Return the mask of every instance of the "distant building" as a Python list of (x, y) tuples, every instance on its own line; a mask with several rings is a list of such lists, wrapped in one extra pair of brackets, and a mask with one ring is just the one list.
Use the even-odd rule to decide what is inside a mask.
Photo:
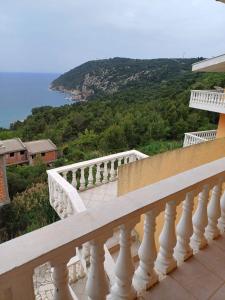
[(17, 164), (22, 164), (27, 163), (27, 156), (26, 149), (22, 141), (18, 138), (13, 138), (15, 139), (10, 139), (1, 141), (2, 145), (4, 146), (4, 150), (5, 162), (7, 166)]
[(5, 149), (2, 144), (1, 142), (0, 144), (0, 206), (5, 203), (9, 202), (8, 188), (6, 175), (5, 160)]
[(47, 140), (39, 140), (35, 141), (27, 142), (24, 143), (25, 147), (26, 147), (29, 164), (33, 164), (34, 159), (38, 157), (42, 159), (44, 163), (50, 163), (56, 160), (57, 158), (57, 148), (55, 144), (49, 139)]
[(56, 160), (57, 158), (57, 147), (52, 141), (48, 139), (44, 140), (40, 140), (28, 142), (23, 143), (19, 138), (12, 138), (14, 139), (2, 140), (1, 143), (4, 148), (3, 152), (5, 160), (6, 166), (24, 164), (28, 164), (32, 165), (35, 159), (35, 158), (39, 157), (44, 162), (48, 164)]

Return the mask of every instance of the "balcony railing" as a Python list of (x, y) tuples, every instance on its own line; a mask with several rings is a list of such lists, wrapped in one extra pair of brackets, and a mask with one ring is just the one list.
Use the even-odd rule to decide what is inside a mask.
[(225, 93), (215, 91), (199, 90), (192, 90), (191, 92), (191, 96), (189, 106), (193, 108), (201, 109), (209, 111), (212, 111), (220, 113), (225, 113)]
[(83, 191), (90, 188), (116, 180), (118, 168), (121, 164), (125, 164), (148, 157), (147, 155), (135, 150), (131, 150), (98, 158), (53, 169), (48, 171), (48, 176), (50, 199), (51, 204), (61, 218), (64, 218), (77, 212), (85, 211), (85, 207), (78, 191)]
[(185, 133), (184, 144), (183, 142), (183, 147), (191, 146), (192, 145), (197, 144), (208, 141), (214, 140), (216, 137), (217, 130), (210, 130), (208, 131), (203, 131), (195, 132)]
[[(101, 209), (92, 209), (78, 213), (65, 219), (14, 239), (0, 245), (0, 299), (5, 300), (30, 300), (35, 299), (35, 292), (33, 280), (34, 271), (38, 266), (48, 263), (54, 272), (50, 282), (53, 288), (53, 297), (58, 300), (79, 299), (69, 283), (68, 270), (68, 262), (78, 249), (85, 243), (90, 242), (91, 252), (91, 264), (87, 274), (86, 295), (92, 300), (105, 299), (109, 294), (114, 299), (135, 299), (137, 294), (141, 295), (159, 281), (159, 275), (170, 273), (174, 268), (179, 267), (181, 262), (192, 256), (194, 252), (204, 248), (208, 242), (217, 237), (225, 230), (225, 196), (222, 192), (222, 186), (225, 181), (225, 157), (215, 161), (190, 170), (129, 193), (103, 205)], [(104, 246), (105, 242), (112, 234), (115, 227), (120, 227), (119, 254), (116, 263), (114, 283), (105, 274), (105, 255)], [(138, 222), (143, 214), (145, 215), (145, 224), (143, 228), (144, 235), (139, 250), (139, 261), (136, 270), (133, 265), (130, 248), (131, 244), (131, 231)], [(156, 218), (161, 211), (165, 211), (165, 221), (159, 239), (159, 249), (157, 253), (155, 242)], [(183, 209), (179, 222), (176, 228), (176, 207), (182, 203)], [(198, 196), (198, 203), (195, 212), (192, 210), (195, 196)]]

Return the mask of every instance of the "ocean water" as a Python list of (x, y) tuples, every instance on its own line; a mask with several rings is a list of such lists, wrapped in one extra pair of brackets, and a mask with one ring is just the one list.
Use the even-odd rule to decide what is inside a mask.
[(49, 86), (52, 81), (57, 78), (59, 74), (55, 74), (49, 73), (50, 74), (28, 73), (0, 73), (0, 127), (8, 128), (11, 123), (16, 121), (25, 119), (31, 112), (32, 108), (37, 107), (49, 105), (50, 106), (58, 106), (71, 103), (71, 101), (66, 98), (65, 94), (49, 90)]

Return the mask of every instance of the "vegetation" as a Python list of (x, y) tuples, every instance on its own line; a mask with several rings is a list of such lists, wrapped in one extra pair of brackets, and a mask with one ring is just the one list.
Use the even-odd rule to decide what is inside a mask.
[(49, 202), (48, 195), (48, 187), (46, 183), (39, 183), (34, 185), (22, 193), (16, 195), (10, 205), (4, 206), (1, 212), (2, 216), (4, 229), (2, 232), (1, 241), (4, 241), (34, 230), (56, 221), (58, 218), (56, 214), (52, 209)]
[[(10, 130), (0, 129), (0, 139), (10, 138), (16, 136), (24, 140), (33, 140), (43, 138), (50, 138), (59, 147), (61, 156), (54, 165), (58, 166), (89, 159), (116, 152), (135, 148), (147, 154), (153, 155), (160, 152), (173, 149), (182, 145), (184, 132), (214, 129), (217, 123), (217, 115), (213, 113), (199, 110), (195, 110), (188, 107), (191, 89), (212, 89), (215, 85), (225, 87), (225, 74), (196, 74), (191, 72), (191, 64), (197, 59), (173, 59), (145, 60), (113, 59), (88, 63), (81, 66), (60, 77), (54, 84), (63, 84), (69, 88), (73, 88), (78, 84), (82, 88), (82, 79), (88, 74), (97, 74), (109, 82), (109, 77), (104, 65), (110, 66), (111, 76), (110, 82), (114, 84), (114, 92), (109, 94), (103, 92), (102, 81), (99, 81), (100, 92), (97, 88), (89, 101), (76, 103), (55, 108), (47, 106), (33, 109), (31, 115), (26, 118), (24, 122), (18, 121), (11, 125)], [(33, 167), (28, 166), (20, 167), (11, 167), (7, 170), (10, 194), (13, 198), (12, 203), (6, 211), (5, 216), (10, 215), (5, 220), (8, 236), (14, 236), (44, 225), (55, 220), (55, 215), (50, 212), (46, 183), (46, 167), (38, 163)], [(132, 76), (138, 80), (126, 80)], [(21, 213), (21, 220), (18, 219)]]

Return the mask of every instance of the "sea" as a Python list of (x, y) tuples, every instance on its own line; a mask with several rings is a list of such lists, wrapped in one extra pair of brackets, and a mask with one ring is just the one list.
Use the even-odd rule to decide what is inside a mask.
[(52, 106), (54, 107), (73, 103), (68, 99), (68, 95), (58, 92), (49, 90), (49, 87), (52, 81), (57, 78), (61, 74), (45, 73), (0, 73), (0, 128), (9, 128), (10, 124), (18, 120), (23, 121), (31, 112), (32, 108), (44, 106)]

